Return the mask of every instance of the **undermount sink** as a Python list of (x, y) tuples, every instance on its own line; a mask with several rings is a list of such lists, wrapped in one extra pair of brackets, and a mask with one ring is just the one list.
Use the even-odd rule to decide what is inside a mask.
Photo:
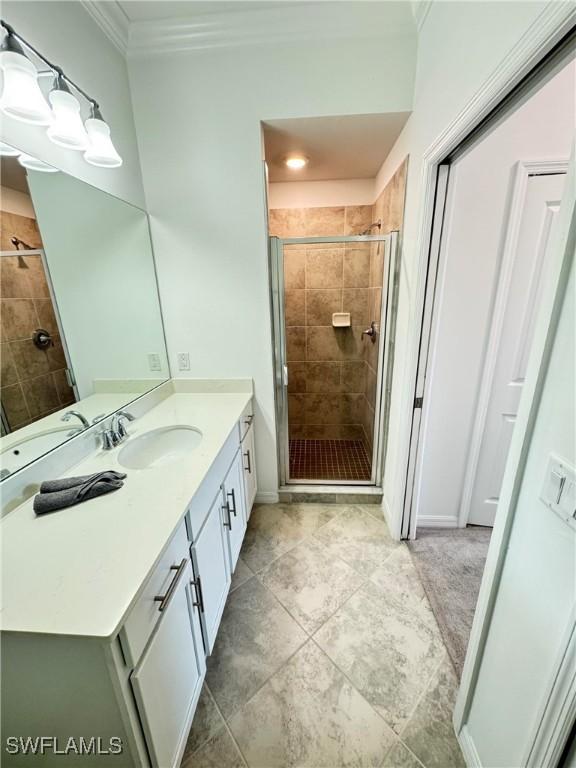
[(194, 427), (182, 426), (170, 426), (152, 430), (131, 439), (121, 450), (118, 456), (119, 463), (124, 467), (130, 469), (146, 469), (161, 466), (182, 459), (199, 445), (202, 440), (202, 433)]

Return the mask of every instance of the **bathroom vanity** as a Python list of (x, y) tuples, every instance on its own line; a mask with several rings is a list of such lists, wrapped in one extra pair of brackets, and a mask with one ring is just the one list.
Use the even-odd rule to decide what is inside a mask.
[[(51, 737), (44, 755), (3, 754), (3, 765), (76, 765), (73, 755), (84, 744), (95, 753), (81, 758), (82, 765), (151, 766), (165, 768), (179, 765), (215, 640), (256, 492), (253, 413), (251, 383), (232, 392), (230, 386), (207, 392), (191, 383), (169, 381), (129, 426), (129, 440), (112, 450), (99, 449), (82, 458), (66, 475), (82, 475), (110, 468), (128, 473), (121, 490), (47, 516), (35, 517), (31, 497), (2, 519), (4, 605), (2, 615), (2, 726), (4, 737)], [(200, 436), (189, 450), (179, 439), (167, 440), (165, 451), (154, 435), (192, 428)]]

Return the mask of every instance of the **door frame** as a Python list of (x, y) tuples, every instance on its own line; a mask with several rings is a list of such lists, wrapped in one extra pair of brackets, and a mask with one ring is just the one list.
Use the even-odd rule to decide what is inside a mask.
[[(394, 354), (392, 343), (395, 333), (400, 274), (399, 242), (398, 231), (382, 235), (279, 238), (275, 236), (269, 236), (270, 289), (272, 324), (274, 382), (279, 485), (281, 490), (297, 491), (299, 487), (337, 487), (345, 491), (352, 487), (377, 488), (382, 486), (387, 443), (390, 395)], [(383, 289), (379, 322), (377, 386), (372, 456), (371, 479), (367, 481), (290, 479), (289, 470), (288, 379), (288, 364), (286, 350), (284, 263), (284, 246), (322, 244), (384, 243), (383, 272)]]
[(458, 519), (458, 527), (465, 527), (469, 518), (473, 492), (480, 456), (481, 447), (487, 420), (489, 403), (492, 391), (501, 335), (503, 330), (518, 242), (529, 177), (541, 175), (564, 175), (568, 172), (569, 160), (546, 159), (537, 161), (518, 161), (515, 168), (506, 233), (499, 270), (496, 276), (497, 285), (491, 321), (478, 394), (475, 409), (475, 416), (468, 451), (461, 502)]
[(399, 415), (399, 421), (412, 427), (399, 434), (398, 452), (400, 468), (398, 482), (398, 495), (403, 501), (389, 510), (388, 520), (392, 537), (396, 539), (415, 538), (416, 522), (412, 496), (418, 444), (420, 414), (415, 418), (415, 400), (418, 384), (419, 367), (422, 374), (421, 342), (428, 331), (423, 327), (427, 314), (426, 304), (431, 300), (430, 287), (427, 281), (434, 222), (437, 211), (436, 200), (441, 166), (446, 164), (448, 158), (505, 105), (519, 86), (530, 80), (532, 75), (576, 28), (576, 10), (564, 3), (549, 3), (514, 47), (454, 119), (439, 135), (423, 154), (421, 165), (422, 188), (415, 249), (417, 259), (414, 292), (415, 300), (408, 322), (410, 333), (407, 343), (406, 379), (408, 383), (403, 392)]
[[(576, 230), (576, 204), (574, 162), (572, 158), (555, 241), (560, 245), (563, 236), (568, 246), (550, 265), (550, 278), (537, 324), (523, 400), (508, 460), (498, 512), (485, 567), (464, 667), (453, 716), (453, 724), (468, 766), (477, 766), (481, 764), (466, 726), (498, 591), (514, 516), (514, 510), (547, 367), (547, 361), (563, 297), (562, 281), (566, 281)], [(535, 72), (539, 80), (539, 67), (551, 57), (576, 27), (576, 10), (566, 4), (549, 3), (496, 69), (464, 106), (460, 112), (423, 154), (421, 165), (422, 190), (417, 224), (415, 300), (408, 322), (410, 330), (406, 368), (406, 381), (399, 416), (401, 423), (413, 424), (415, 391), (417, 387), (422, 335), (422, 323), (425, 317), (428, 265), (436, 204), (436, 194), (440, 165), (513, 96), (513, 92)], [(408, 428), (399, 438), (398, 448), (400, 465), (399, 494), (403, 492), (404, 505), (397, 504), (390, 512), (389, 520), (392, 537), (397, 538), (414, 538), (416, 523), (411, 504), (409, 478), (416, 459), (417, 432)], [(546, 703), (533, 749), (540, 743), (554, 744), (553, 717), (546, 727), (546, 714), (551, 703), (558, 698), (557, 690), (566, 682), (560, 676), (554, 683), (555, 695)], [(574, 707), (575, 694), (572, 705), (563, 711), (565, 721)], [(538, 768), (553, 768), (551, 762)]]

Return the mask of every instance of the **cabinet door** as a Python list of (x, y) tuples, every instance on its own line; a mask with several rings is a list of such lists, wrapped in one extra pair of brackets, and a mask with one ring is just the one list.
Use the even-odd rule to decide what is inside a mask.
[(199, 612), (202, 624), (207, 654), (211, 653), (229, 589), (231, 578), (229, 563), (227, 533), (224, 525), (221, 493), (218, 493), (200, 533), (191, 548), (196, 594), (195, 607)]
[(241, 451), (238, 451), (225, 479), (223, 486), (224, 504), (223, 509), (224, 523), (228, 530), (229, 547), (231, 571), (233, 573), (239, 555), (247, 525), (241, 455)]
[(189, 560), (183, 560), (165, 597), (164, 604), (158, 603), (162, 614), (151, 640), (132, 676), (131, 681), (151, 758), (154, 768), (170, 768), (177, 766), (182, 754), (201, 688), (205, 671), (204, 650), (198, 642), (197, 625), (198, 619), (192, 612), (190, 585), (192, 574)]
[(246, 434), (241, 447), (243, 467), (244, 481), (245, 503), (247, 517), (249, 519), (257, 490), (257, 486), (255, 462), (254, 427), (252, 424)]

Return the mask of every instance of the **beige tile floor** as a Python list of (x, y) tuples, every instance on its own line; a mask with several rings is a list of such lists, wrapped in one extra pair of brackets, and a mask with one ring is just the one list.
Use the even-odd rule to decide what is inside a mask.
[(465, 765), (450, 722), (456, 690), (456, 678), (406, 546), (392, 541), (378, 506), (300, 504), (258, 505), (253, 511), (217, 639), (181, 768), (338, 768), (345, 766), (384, 768), (455, 768)]

